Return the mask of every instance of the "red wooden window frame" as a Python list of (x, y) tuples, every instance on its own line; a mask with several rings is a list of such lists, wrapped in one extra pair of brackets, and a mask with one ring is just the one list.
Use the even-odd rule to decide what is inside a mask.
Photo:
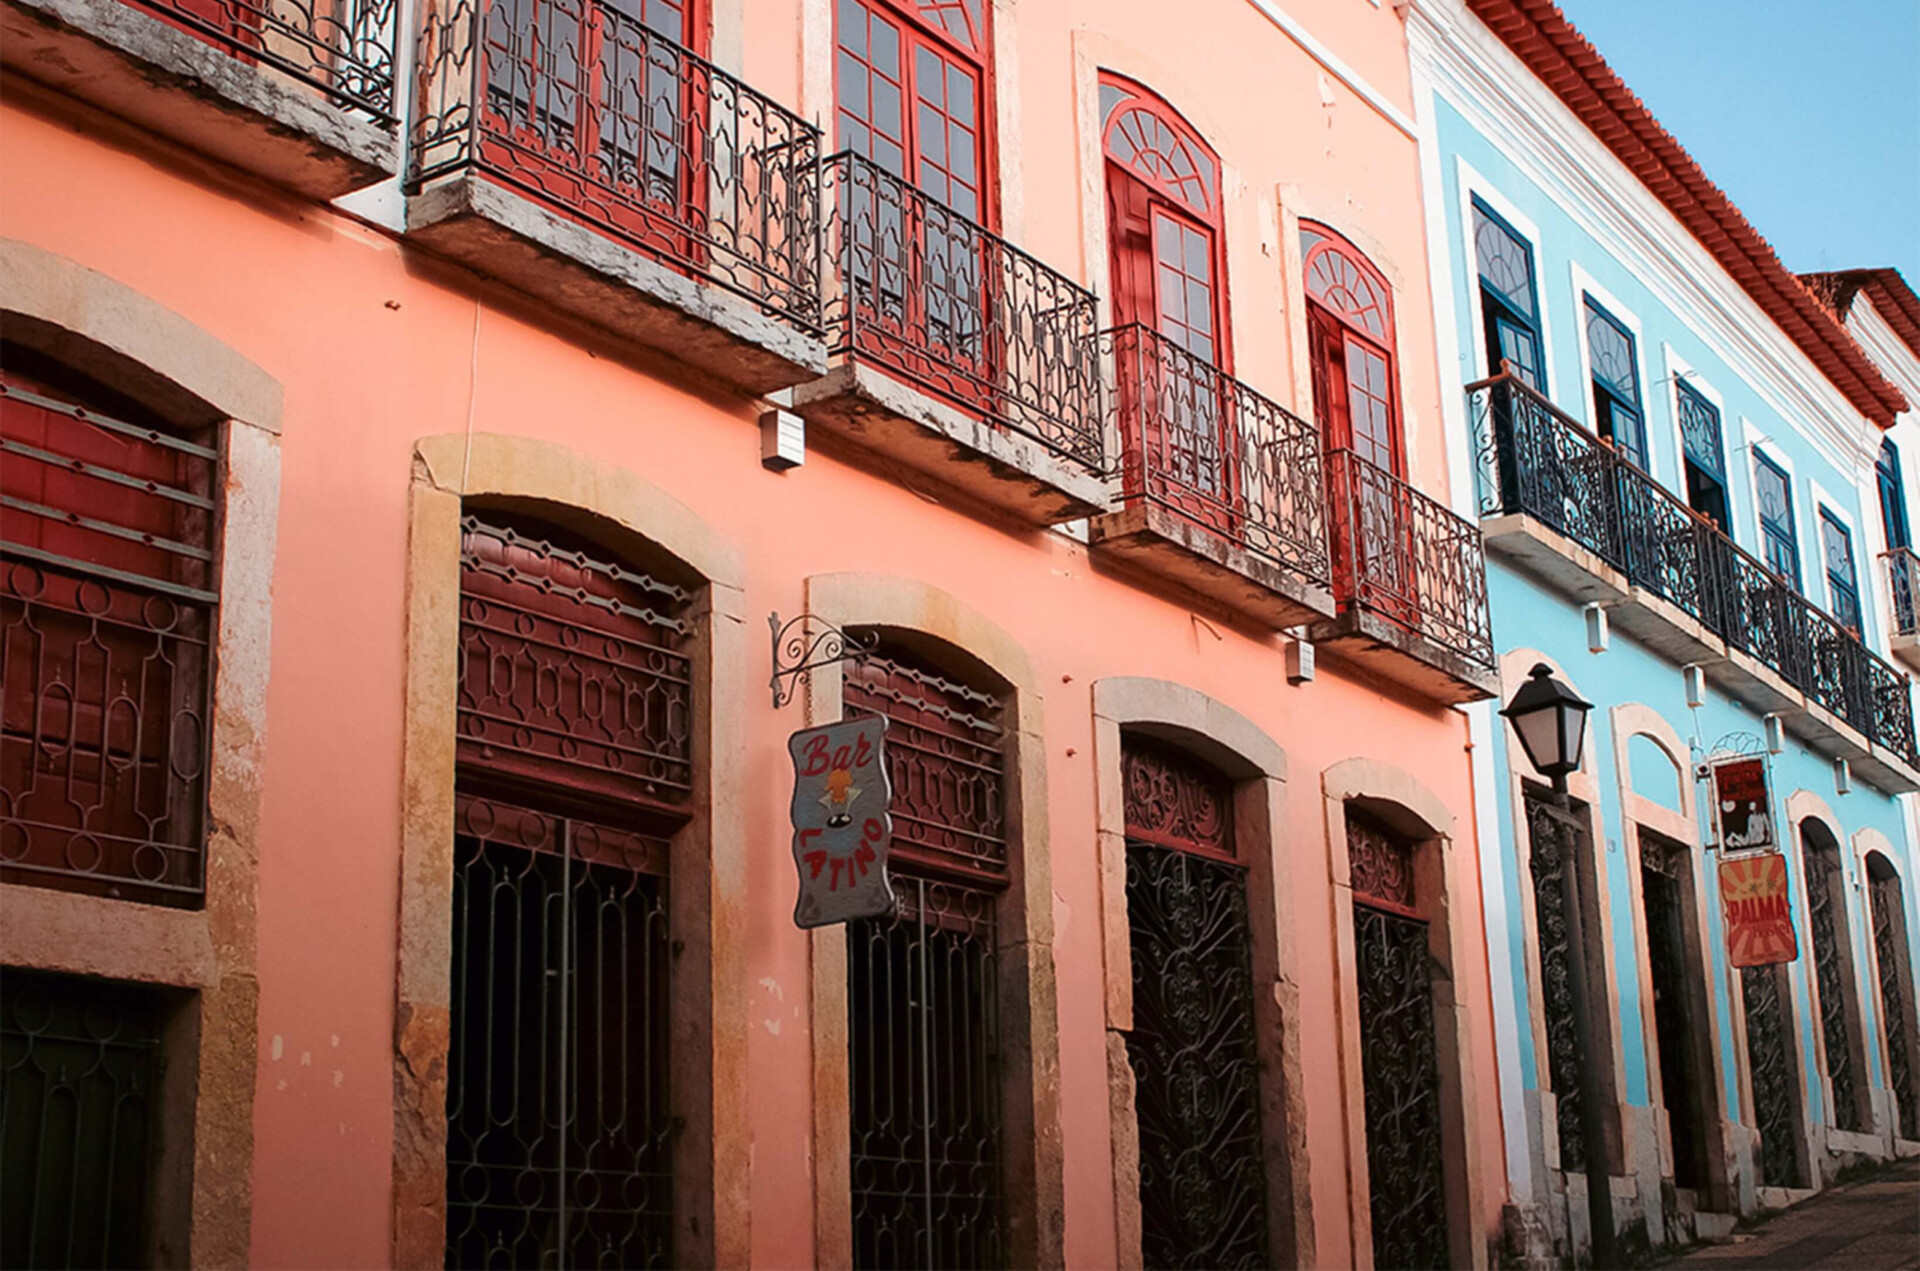
[[(990, 0), (836, 0), (834, 93), (836, 149), (852, 150), (948, 208), (992, 231), (997, 227), (999, 194), (995, 163), (993, 60), (991, 56)], [(878, 77), (899, 93), (899, 127), (892, 134), (876, 126), (871, 85)], [(975, 173), (971, 184), (953, 174), (952, 143), (955, 128), (972, 133)], [(872, 39), (875, 24), (884, 24), (897, 38), (897, 64), (892, 75), (876, 65)], [(953, 70), (972, 78), (974, 92), (972, 129), (954, 117)], [(864, 75), (869, 84), (864, 114), (849, 108), (845, 87), (849, 69)], [(942, 68), (941, 98), (924, 97), (922, 52), (938, 59)], [(937, 160), (924, 145), (922, 107), (945, 128)], [(956, 183), (974, 194), (972, 211), (956, 206), (951, 192)], [(876, 134), (900, 152), (897, 164), (876, 151), (871, 139)], [(847, 22), (857, 14), (865, 24), (858, 46), (847, 40)], [(940, 178), (929, 182), (928, 168)], [(958, 32), (973, 31), (971, 40)], [(849, 123), (865, 134), (851, 132)]]
[[(1163, 269), (1159, 254), (1162, 226), (1176, 225), (1207, 238), (1214, 366), (1230, 374), (1232, 362), (1220, 164), (1217, 154), (1166, 101), (1134, 81), (1104, 73), (1100, 77), (1102, 140), (1108, 206), (1114, 326), (1138, 323), (1187, 347), (1161, 323), (1168, 310), (1161, 291), (1171, 276), (1185, 281), (1192, 272), (1183, 266)], [(1183, 303), (1184, 326), (1192, 327), (1190, 308)]]
[[(532, 83), (488, 84), (475, 106), (487, 121), (480, 140), (483, 162), (523, 182), (573, 212), (599, 211), (621, 230), (693, 264), (702, 262), (703, 245), (680, 224), (700, 222), (705, 209), (707, 178), (682, 141), (674, 145), (675, 173), (671, 207), (650, 215), (647, 204), (657, 207), (645, 163), (653, 134), (638, 136), (637, 179), (607, 171), (599, 141), (609, 116), (603, 12), (612, 11), (705, 60), (711, 37), (710, 0), (493, 0), (479, 27), (487, 63), (505, 59), (492, 33), (502, 11), (541, 68)], [(676, 91), (682, 127), (691, 135), (703, 129), (708, 103), (684, 76)], [(632, 207), (594, 192), (594, 185), (635, 188), (637, 197)], [(555, 126), (539, 124), (540, 118), (563, 115), (568, 98), (572, 103), (566, 143), (558, 141)], [(681, 17), (678, 36), (648, 20), (655, 9), (673, 10)], [(529, 93), (507, 118), (495, 109), (496, 94)], [(561, 46), (542, 56), (538, 51), (549, 39)], [(649, 63), (648, 74), (666, 74), (665, 67)], [(571, 80), (562, 72), (568, 63), (574, 69)]]
[[(1302, 221), (1303, 277), (1306, 291), (1313, 384), (1326, 446), (1349, 450), (1404, 480), (1406, 473), (1398, 383), (1391, 287), (1381, 272), (1345, 238), (1325, 225)], [(1383, 405), (1385, 412), (1385, 437), (1360, 437), (1353, 426), (1352, 394), (1357, 391)], [(1385, 396), (1354, 387), (1348, 371), (1356, 349), (1379, 360), (1385, 380)]]

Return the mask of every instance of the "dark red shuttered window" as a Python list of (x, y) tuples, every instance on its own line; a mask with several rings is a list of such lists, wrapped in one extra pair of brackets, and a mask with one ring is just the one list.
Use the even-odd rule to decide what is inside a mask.
[(488, 512), (463, 520), (451, 1036), (448, 1094), (448, 1267), (529, 1265), (672, 1266), (673, 1117), (669, 1084), (669, 839), (687, 820), (693, 779), (690, 590), (616, 560), (599, 545), (548, 526)]
[(1134, 1024), (1125, 1041), (1134, 1075), (1139, 1144), (1142, 1247), (1146, 1265), (1157, 1267), (1264, 1267), (1270, 1264), (1246, 873), (1235, 847), (1231, 783), (1180, 749), (1130, 734), (1123, 741), (1122, 768), (1127, 856), (1126, 894), (1131, 950)]
[(5, 696), (0, 721), (0, 876), (6, 880), (174, 906), (200, 905), (205, 885), (204, 848), (217, 583), (216, 548), (222, 464), (214, 429), (184, 435), (130, 402), (49, 369), (47, 382), (9, 373), (0, 385), (0, 671)]
[(846, 714), (885, 716), (895, 838), (892, 870), (901, 905), (889, 918), (851, 923), (848, 930), (851, 1166), (855, 1264), (867, 1268), (1000, 1266), (1006, 1258), (1001, 1229), (1000, 1096), (996, 911), (1008, 877), (1005, 705), (1000, 694), (968, 676), (949, 672), (908, 650), (883, 643), (879, 652), (848, 665), (843, 691)]

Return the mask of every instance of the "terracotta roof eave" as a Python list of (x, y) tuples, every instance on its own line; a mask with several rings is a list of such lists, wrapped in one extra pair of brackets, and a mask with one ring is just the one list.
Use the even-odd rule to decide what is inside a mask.
[[(1846, 331), (1836, 316), (1785, 266), (1755, 228), (1550, 0), (1465, 0), (1469, 7), (1666, 206), (1862, 414), (1885, 429), (1908, 404), (1898, 388), (1886, 379)], [(1920, 352), (1920, 300), (1911, 310), (1912, 334), (1900, 327), (1902, 336)], [(1906, 312), (1895, 296), (1892, 306)], [(1910, 302), (1913, 293), (1900, 284)]]

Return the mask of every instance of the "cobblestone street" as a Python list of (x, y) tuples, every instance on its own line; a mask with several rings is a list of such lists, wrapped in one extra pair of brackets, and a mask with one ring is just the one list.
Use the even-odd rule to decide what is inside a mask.
[(1666, 1265), (1690, 1269), (1829, 1268), (1850, 1271), (1889, 1271), (1896, 1268), (1920, 1268), (1920, 1160), (1908, 1160), (1875, 1176), (1828, 1191), (1772, 1218), (1755, 1230), (1736, 1232), (1728, 1243), (1705, 1247)]

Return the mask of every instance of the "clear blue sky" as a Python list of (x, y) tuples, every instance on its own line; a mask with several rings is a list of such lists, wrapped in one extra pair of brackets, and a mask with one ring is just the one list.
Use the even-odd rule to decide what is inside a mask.
[(1920, 290), (1920, 0), (1558, 0), (1565, 13), (1797, 273), (1893, 264)]

